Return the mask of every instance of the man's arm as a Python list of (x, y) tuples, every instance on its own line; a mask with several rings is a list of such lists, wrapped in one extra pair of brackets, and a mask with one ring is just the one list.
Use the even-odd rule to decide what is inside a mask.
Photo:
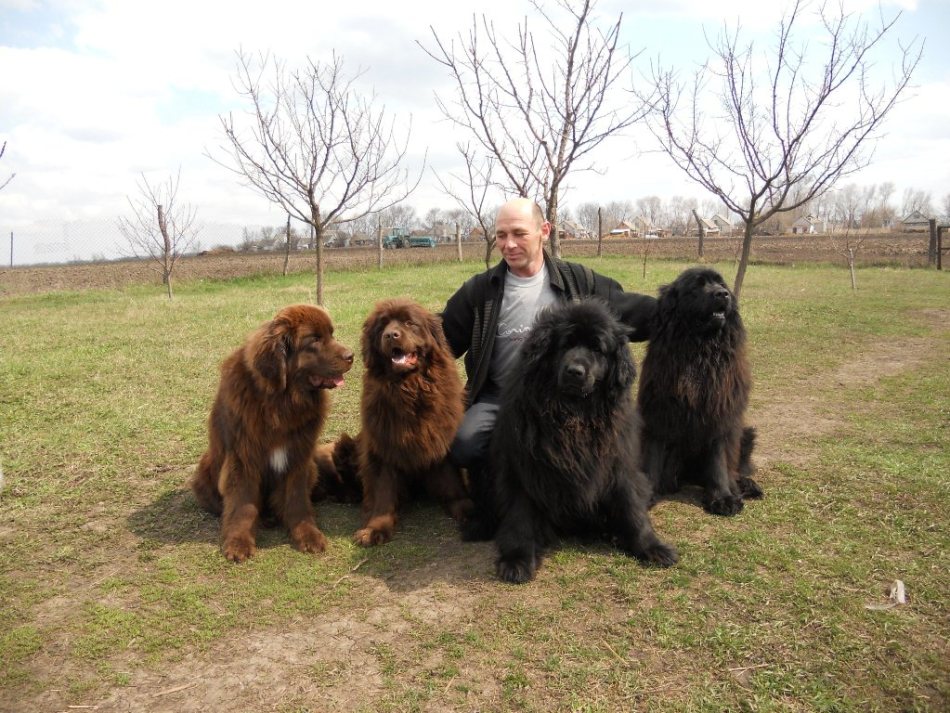
[(631, 342), (646, 341), (650, 338), (650, 327), (657, 309), (657, 299), (652, 296), (631, 292), (625, 292), (617, 281), (594, 272), (594, 294), (606, 300), (608, 304), (622, 322), (631, 328), (632, 332), (629, 338)]
[(475, 311), (471, 301), (471, 279), (464, 284), (450, 297), (444, 310), (441, 314), (443, 325), (443, 330), (452, 353), (457, 358), (462, 356), (470, 348), (473, 328)]

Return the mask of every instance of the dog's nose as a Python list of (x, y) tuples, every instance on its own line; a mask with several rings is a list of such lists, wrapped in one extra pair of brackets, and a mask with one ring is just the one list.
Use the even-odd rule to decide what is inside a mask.
[(384, 332), (384, 337), (389, 340), (395, 340), (400, 338), (401, 334), (397, 329), (391, 329)]
[(578, 379), (582, 379), (586, 374), (586, 370), (582, 365), (574, 363), (569, 365), (566, 370), (569, 376)]
[(348, 363), (352, 364), (354, 360), (354, 353), (351, 351), (345, 351), (342, 355), (342, 360)]
[(720, 287), (715, 290), (714, 295), (719, 298), (724, 298), (722, 299), (728, 298), (730, 293), (725, 287)]

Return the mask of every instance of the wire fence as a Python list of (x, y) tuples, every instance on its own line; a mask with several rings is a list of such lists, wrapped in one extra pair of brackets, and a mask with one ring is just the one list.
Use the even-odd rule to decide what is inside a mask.
[[(0, 267), (0, 296), (55, 290), (71, 290), (93, 288), (119, 288), (134, 284), (161, 284), (161, 274), (154, 259), (106, 258), (106, 247), (118, 239), (115, 235), (99, 236), (98, 242), (71, 224), (48, 225), (48, 231), (13, 232), (14, 267)], [(925, 233), (885, 233), (867, 235), (833, 236), (825, 235), (759, 236), (753, 241), (752, 262), (782, 264), (820, 262), (847, 265), (847, 247), (854, 248), (856, 265), (928, 266), (929, 236)], [(240, 243), (242, 227), (225, 226), (211, 243), (218, 248), (182, 257), (175, 266), (174, 280), (221, 279), (284, 272), (285, 255), (281, 250), (245, 253), (226, 246)], [(699, 261), (697, 237), (680, 237), (655, 239), (606, 239), (599, 245), (597, 240), (563, 240), (562, 255), (568, 259), (593, 260), (599, 254), (625, 257), (638, 264), (656, 260)], [(459, 249), (454, 243), (425, 247), (382, 250), (382, 266), (458, 261)], [(380, 264), (380, 253), (375, 247), (325, 248), (324, 253), (326, 271), (376, 269)], [(741, 245), (741, 237), (706, 237), (703, 259), (710, 262), (737, 262)], [(299, 248), (286, 257), (288, 273), (313, 273), (315, 266), (315, 251)], [(484, 264), (486, 245), (482, 240), (462, 242), (462, 259)], [(47, 259), (28, 265), (18, 263), (27, 256), (68, 257), (66, 261)], [(488, 260), (493, 263), (501, 257), (493, 251)]]

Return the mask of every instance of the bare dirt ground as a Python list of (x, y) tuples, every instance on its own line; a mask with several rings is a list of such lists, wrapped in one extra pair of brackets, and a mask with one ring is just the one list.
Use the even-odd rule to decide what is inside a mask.
[[(5, 268), (0, 269), (0, 297), (59, 290), (98, 289), (116, 289), (135, 284), (160, 284), (161, 276), (152, 260), (124, 260), (112, 262)], [(279, 253), (226, 253), (183, 257), (173, 272), (173, 281), (225, 279), (263, 274), (281, 274), (285, 257)], [(757, 236), (753, 245), (752, 260), (761, 263), (789, 264), (808, 262), (846, 263), (843, 236)], [(865, 236), (856, 252), (856, 263), (862, 265), (923, 266), (927, 264), (928, 235), (922, 234), (895, 234)], [(697, 238), (666, 238), (658, 240), (605, 240), (603, 246), (603, 255), (623, 255), (638, 259), (646, 258), (697, 259)], [(433, 249), (420, 248), (383, 251), (383, 264), (420, 264), (456, 260), (458, 254), (456, 245), (441, 245)], [(378, 251), (373, 248), (341, 248), (324, 250), (327, 270), (374, 267), (378, 265)], [(706, 238), (705, 259), (712, 261), (732, 260), (737, 258), (741, 244), (740, 238)], [(562, 241), (562, 251), (566, 259), (597, 255), (597, 241)], [(291, 254), (288, 267), (290, 272), (308, 272), (314, 269), (314, 253)], [(467, 259), (484, 259), (484, 243), (465, 243), (462, 252)]]
[[(135, 674), (130, 685), (115, 689), (107, 699), (86, 709), (106, 711), (130, 711), (293, 710), (303, 705), (317, 710), (338, 711), (371, 710), (373, 701), (384, 691), (384, 673), (374, 652), (379, 646), (399, 647), (412, 627), (425, 626), (429, 622), (464, 624), (475, 620), (496, 595), (498, 586), (483, 574), (492, 572), (494, 552), (489, 544), (477, 546), (445, 541), (440, 556), (421, 570), (398, 572), (386, 581), (350, 574), (359, 581), (360, 601), (374, 603), (366, 608), (358, 603), (351, 610), (337, 611), (319, 621), (300, 621), (285, 629), (257, 631), (217, 642), (207, 651), (192, 653), (170, 667)], [(806, 380), (787, 385), (781, 393), (770, 394), (768, 406), (750, 414), (750, 421), (759, 428), (761, 448), (756, 453), (760, 468), (781, 460), (804, 468), (817, 454), (816, 438), (833, 433), (847, 417), (841, 405), (827, 395), (838, 389), (862, 386), (919, 366), (934, 349), (927, 339), (883, 343), (854, 357), (834, 371), (815, 374)], [(499, 707), (503, 699), (495, 683), (486, 683), (485, 690), (468, 692), (474, 709)], [(924, 316), (933, 323), (946, 325), (950, 312), (946, 310)], [(535, 596), (527, 591), (504, 589), (505, 600)], [(425, 710), (439, 710), (446, 697), (435, 696)], [(484, 666), (485, 662), (467, 661), (462, 666)], [(494, 681), (494, 676), (472, 676), (475, 680)], [(236, 646), (244, 652), (239, 658), (232, 655)]]

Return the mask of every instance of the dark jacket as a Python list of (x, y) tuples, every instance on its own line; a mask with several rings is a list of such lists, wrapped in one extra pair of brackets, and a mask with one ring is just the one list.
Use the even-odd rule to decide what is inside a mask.
[[(464, 363), (468, 382), (466, 386), (469, 403), (474, 403), (486, 384), (508, 266), (503, 260), (498, 265), (467, 280), (450, 298), (442, 315), (444, 332), (455, 357), (465, 354)], [(631, 328), (631, 341), (645, 341), (649, 338), (648, 325), (656, 309), (656, 299), (650, 296), (624, 292), (622, 287), (615, 280), (596, 273), (585, 266), (556, 259), (545, 251), (544, 256), (553, 290), (560, 299), (574, 300), (593, 295), (604, 300), (624, 323)]]

